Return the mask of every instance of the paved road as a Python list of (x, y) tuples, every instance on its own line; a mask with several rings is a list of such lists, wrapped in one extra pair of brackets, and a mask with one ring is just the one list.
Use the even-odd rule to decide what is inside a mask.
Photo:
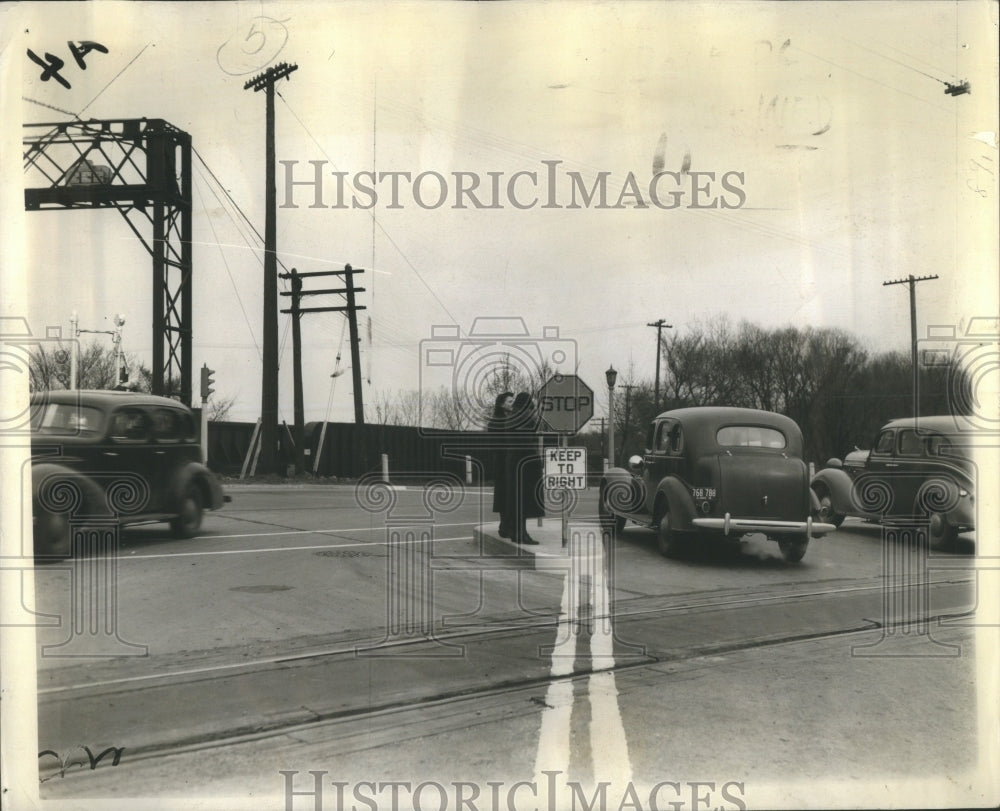
[[(470, 529), (488, 518), (488, 495), (473, 490), (453, 501), (429, 500), (421, 489), (397, 491), (390, 505), (370, 494), (364, 510), (351, 488), (243, 488), (227, 511), (209, 516), (201, 538), (167, 542), (156, 527), (126, 531), (117, 569), (118, 618), (113, 645), (145, 645), (147, 656), (67, 659), (67, 627), (39, 629), (39, 641), (49, 647), (39, 661), (39, 747), (62, 753), (89, 740), (94, 747), (125, 746), (120, 765), (59, 775), (56, 758), (45, 756), (43, 796), (119, 795), (162, 762), (155, 793), (183, 791), (192, 772), (203, 776), (194, 791), (231, 791), (235, 783), (220, 772), (205, 777), (201, 757), (222, 758), (244, 783), (281, 800), (280, 767), (305, 772), (332, 764), (344, 780), (403, 779), (545, 782), (550, 771), (575, 784), (653, 785), (667, 773), (717, 782), (709, 807), (739, 807), (742, 795), (721, 785), (753, 775), (760, 792), (777, 777), (814, 782), (817, 748), (823, 754), (819, 777), (893, 773), (897, 777), (966, 769), (974, 761), (976, 661), (968, 616), (977, 596), (968, 543), (955, 554), (934, 557), (918, 588), (886, 573), (879, 528), (854, 522), (813, 546), (801, 564), (784, 564), (774, 545), (761, 539), (668, 561), (658, 555), (652, 533), (636, 528), (573, 568), (540, 568), (530, 560), (496, 562), (474, 546)], [(73, 616), (66, 597), (74, 573), (52, 567), (38, 577), (38, 609)], [(919, 721), (891, 695), (893, 683), (920, 708)], [(403, 597), (415, 593), (427, 598), (407, 606)], [(944, 684), (947, 701), (930, 697)], [(945, 627), (926, 618), (951, 617)], [(585, 498), (579, 513), (594, 510)]]

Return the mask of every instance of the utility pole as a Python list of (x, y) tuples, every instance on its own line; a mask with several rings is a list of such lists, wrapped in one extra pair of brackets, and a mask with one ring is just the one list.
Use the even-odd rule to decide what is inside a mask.
[(911, 274), (906, 278), (883, 282), (883, 286), (902, 284), (908, 284), (909, 288), (911, 338), (912, 405), (913, 417), (918, 416), (919, 381), (919, 371), (917, 355), (917, 337), (916, 316), (915, 283), (922, 281), (939, 279), (937, 275), (915, 277)]
[(302, 475), (304, 471), (304, 412), (301, 359), (300, 304), (302, 288), (302, 281), (293, 267), (290, 273), (292, 290), (292, 304), (293, 368), (294, 414), (295, 470), (296, 475)]
[(276, 221), (275, 146), (274, 123), (274, 85), (279, 79), (288, 77), (298, 67), (283, 62), (250, 79), (243, 89), (264, 90), (266, 101), (265, 190), (266, 213), (265, 218), (263, 329), (263, 352), (260, 469), (266, 473), (276, 472), (276, 455), (278, 431), (278, 344), (277, 301)]
[(660, 369), (661, 363), (661, 332), (663, 328), (671, 329), (672, 325), (667, 324), (662, 317), (656, 321), (651, 323), (647, 323), (647, 326), (657, 328), (657, 354), (655, 378), (654, 411), (654, 417), (659, 411)]
[[(304, 471), (303, 411), (302, 400), (300, 316), (304, 313), (335, 312), (346, 312), (349, 320), (354, 390), (355, 424), (364, 424), (359, 343), (357, 321), (357, 311), (367, 309), (356, 304), (355, 293), (365, 292), (365, 288), (355, 288), (353, 280), (354, 274), (363, 273), (363, 269), (354, 269), (348, 263), (342, 271), (322, 271), (299, 273), (293, 268), (290, 273), (281, 274), (281, 278), (291, 279), (292, 291), (282, 291), (281, 296), (292, 296), (292, 307), (280, 311), (293, 315), (293, 353), (295, 397), (295, 417), (296, 473)], [(301, 308), (301, 296), (339, 294), (346, 297), (346, 306)], [(345, 276), (345, 287), (336, 289), (302, 290), (302, 278)]]
[(355, 424), (360, 425), (364, 424), (362, 380), (361, 375), (360, 352), (360, 341), (357, 322), (355, 298), (355, 289), (353, 285), (353, 272), (362, 272), (362, 270), (354, 271), (349, 264), (345, 266), (345, 280), (347, 291), (347, 301), (352, 362), (352, 376), (354, 392)]

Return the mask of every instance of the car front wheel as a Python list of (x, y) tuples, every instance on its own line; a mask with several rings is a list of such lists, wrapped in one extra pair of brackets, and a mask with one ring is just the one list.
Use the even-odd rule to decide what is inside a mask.
[(929, 518), (929, 538), (932, 545), (944, 548), (951, 548), (957, 543), (958, 537), (958, 529), (949, 523), (947, 516), (941, 513), (932, 513)]
[(68, 558), (71, 554), (70, 531), (69, 521), (65, 513), (54, 513), (37, 507), (34, 525), (34, 552), (36, 559), (61, 560)]
[(626, 519), (620, 516), (616, 516), (607, 504), (605, 493), (602, 493), (599, 500), (598, 509), (600, 523), (604, 527), (612, 530), (616, 536), (621, 534), (624, 529), (626, 523)]
[(202, 495), (198, 487), (192, 484), (188, 486), (181, 498), (178, 515), (171, 522), (171, 529), (176, 536), (182, 538), (191, 538), (197, 533), (201, 526), (204, 507)]
[(835, 512), (833, 508), (832, 498), (829, 491), (824, 485), (816, 484), (813, 488), (819, 502), (819, 506), (814, 517), (817, 522), (824, 523), (829, 523), (838, 528), (844, 520), (844, 516)]

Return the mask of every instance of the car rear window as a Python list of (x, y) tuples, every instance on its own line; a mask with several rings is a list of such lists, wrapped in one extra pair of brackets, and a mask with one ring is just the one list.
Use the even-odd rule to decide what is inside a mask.
[(62, 435), (92, 434), (100, 430), (102, 425), (102, 413), (99, 409), (74, 403), (49, 403), (33, 412), (31, 420), (32, 431), (39, 434)]
[(149, 438), (149, 421), (145, 413), (137, 408), (124, 408), (115, 413), (113, 417), (109, 434), (113, 439), (123, 441), (143, 441)]
[(725, 447), (760, 447), (774, 449), (782, 449), (786, 447), (786, 439), (783, 433), (776, 429), (768, 427), (745, 425), (730, 425), (719, 429), (716, 436), (718, 444)]

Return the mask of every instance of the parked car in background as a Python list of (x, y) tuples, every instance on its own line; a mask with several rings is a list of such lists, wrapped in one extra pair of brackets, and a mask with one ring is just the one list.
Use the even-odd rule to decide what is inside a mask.
[(190, 408), (168, 398), (119, 391), (69, 391), (42, 392), (31, 397), (32, 493), (34, 552), (38, 558), (63, 558), (71, 554), (71, 521), (83, 517), (115, 521), (119, 525), (141, 522), (168, 521), (176, 537), (188, 538), (198, 533), (204, 510), (218, 510), (228, 498), (214, 475), (203, 462), (196, 423)]
[(811, 538), (835, 530), (832, 524), (814, 521), (807, 464), (803, 460), (803, 442), (800, 429), (791, 418), (767, 411), (725, 407), (697, 407), (666, 411), (655, 418), (650, 427), (644, 455), (630, 457), (628, 470), (613, 467), (602, 476), (599, 495), (599, 512), (602, 520), (620, 533), (628, 520), (656, 530), (661, 554), (674, 557), (685, 545), (704, 539), (727, 537), (737, 539), (750, 533), (761, 533), (778, 542), (783, 558), (794, 563), (803, 558)]
[(954, 544), (960, 532), (975, 529), (974, 469), (969, 451), (971, 435), (957, 426), (955, 419), (947, 415), (893, 420), (880, 429), (869, 451), (854, 451), (843, 460), (831, 459), (813, 478), (811, 485), (817, 501), (816, 519), (839, 526), (847, 515), (885, 523), (901, 519), (927, 519), (931, 543), (946, 546)]

